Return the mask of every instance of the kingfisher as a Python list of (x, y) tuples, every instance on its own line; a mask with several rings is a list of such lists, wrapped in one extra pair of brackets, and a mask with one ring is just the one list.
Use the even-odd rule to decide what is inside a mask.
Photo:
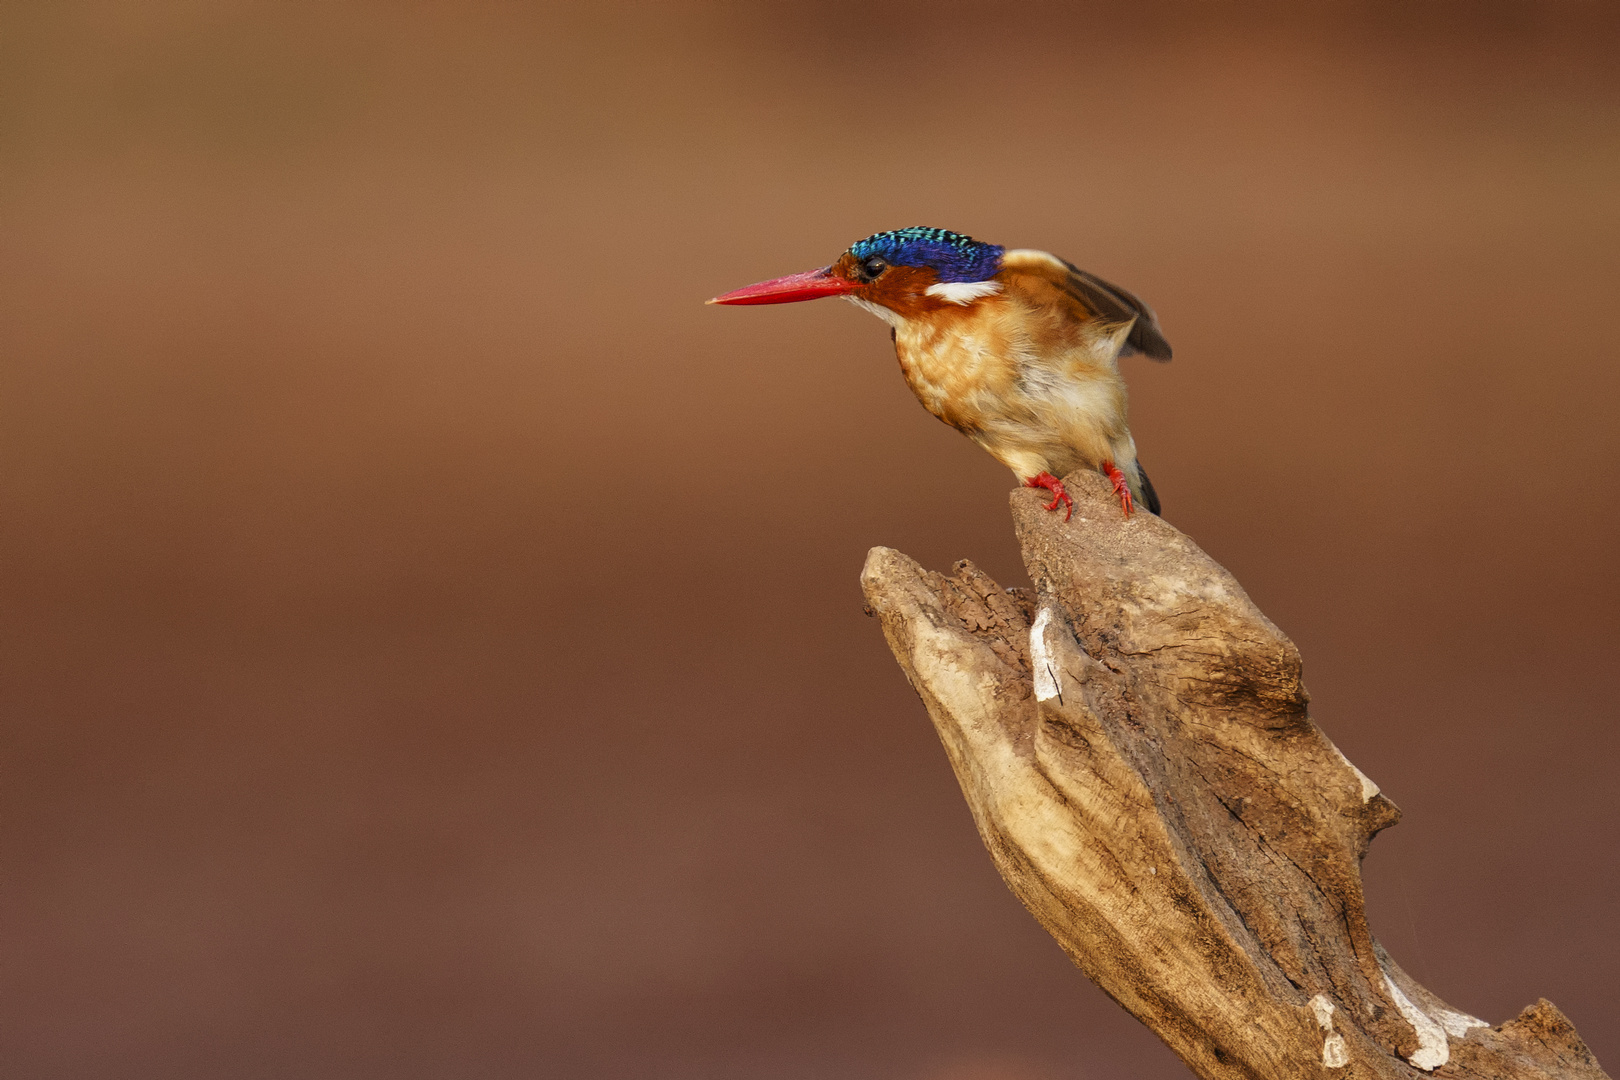
[(711, 299), (709, 304), (744, 305), (786, 303), (840, 295), (887, 322), (904, 378), (924, 407), (1010, 468), (1023, 485), (1051, 492), (1050, 512), (1064, 505), (1066, 521), (1074, 506), (1059, 477), (1084, 466), (1107, 475), (1127, 518), (1137, 502), (1158, 515), (1160, 501), (1138, 459), (1127, 421), (1127, 393), (1118, 358), (1138, 353), (1161, 362), (1172, 358), (1153, 311), (1140, 298), (1045, 251), (1005, 248), (940, 228), (913, 227), (874, 234), (855, 243), (828, 267), (753, 284)]

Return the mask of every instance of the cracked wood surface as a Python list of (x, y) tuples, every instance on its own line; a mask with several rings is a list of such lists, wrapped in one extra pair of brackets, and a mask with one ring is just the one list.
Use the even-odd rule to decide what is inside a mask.
[(1344, 757), (1309, 717), (1298, 649), (1252, 603), (1231, 575), (1167, 522), (1143, 512), (1126, 521), (1102, 476), (1081, 471), (1064, 479), (1077, 503), (1072, 521), (1042, 509), (1040, 494), (1022, 489), (1011, 496), (1016, 530), (1035, 590), (1005, 590), (966, 561), (941, 575), (888, 548), (873, 548), (861, 577), (869, 608), (933, 720), (988, 850), (1010, 888), (1088, 976), (1162, 1038), (1198, 1075), (1206, 1078), (1387, 1077), (1606, 1077), (1567, 1019), (1545, 999), (1496, 1028), (1450, 1007), (1412, 980), (1379, 946), (1367, 922), (1358, 867), (1374, 834), (1399, 820), (1399, 809)]

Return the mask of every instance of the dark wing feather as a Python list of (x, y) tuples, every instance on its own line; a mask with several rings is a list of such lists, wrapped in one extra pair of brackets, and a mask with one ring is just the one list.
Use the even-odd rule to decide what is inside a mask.
[(1171, 347), (1162, 335), (1154, 313), (1149, 306), (1132, 293), (1065, 262), (1069, 273), (1064, 287), (1090, 310), (1104, 320), (1121, 323), (1136, 320), (1126, 340), (1122, 355), (1139, 352), (1156, 361), (1169, 361), (1172, 356)]

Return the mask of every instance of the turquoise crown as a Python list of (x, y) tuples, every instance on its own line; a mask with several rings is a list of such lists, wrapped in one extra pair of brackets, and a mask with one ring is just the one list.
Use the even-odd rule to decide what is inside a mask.
[(877, 256), (892, 265), (926, 267), (934, 269), (942, 283), (974, 282), (987, 280), (998, 271), (1004, 250), (1001, 246), (980, 242), (966, 235), (943, 229), (918, 226), (877, 233), (855, 243), (849, 250), (859, 261)]

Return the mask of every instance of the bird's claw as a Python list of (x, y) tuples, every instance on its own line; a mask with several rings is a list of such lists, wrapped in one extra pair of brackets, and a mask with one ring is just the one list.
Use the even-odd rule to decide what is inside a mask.
[(1044, 471), (1024, 481), (1026, 487), (1045, 489), (1053, 493), (1053, 500), (1045, 505), (1045, 510), (1054, 511), (1062, 504), (1066, 506), (1065, 522), (1072, 517), (1073, 503), (1060, 480)]
[(1120, 502), (1125, 516), (1129, 518), (1132, 514), (1134, 509), (1132, 497), (1127, 479), (1121, 470), (1117, 468), (1113, 462), (1106, 461), (1102, 463), (1102, 470), (1112, 482), (1114, 493)]

